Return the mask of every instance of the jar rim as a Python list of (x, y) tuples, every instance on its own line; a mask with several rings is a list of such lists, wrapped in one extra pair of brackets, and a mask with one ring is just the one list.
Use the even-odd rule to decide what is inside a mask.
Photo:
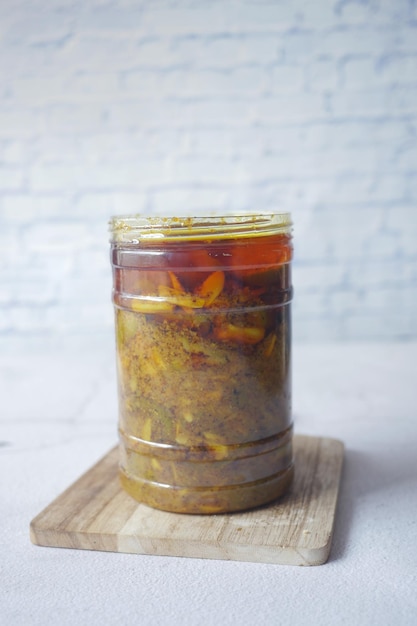
[(121, 215), (111, 217), (109, 223), (112, 243), (126, 243), (137, 244), (141, 242), (160, 240), (168, 241), (183, 240), (216, 239), (243, 238), (280, 234), (291, 235), (292, 227), (291, 213), (287, 212), (283, 213), (265, 212), (261, 213), (245, 213), (208, 216), (180, 216), (170, 217), (135, 215)]

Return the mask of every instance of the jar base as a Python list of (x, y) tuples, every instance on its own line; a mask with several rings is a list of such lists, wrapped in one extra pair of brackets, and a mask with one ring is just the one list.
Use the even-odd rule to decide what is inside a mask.
[(236, 485), (225, 487), (189, 488), (177, 487), (139, 480), (128, 475), (121, 469), (119, 471), (121, 486), (129, 495), (139, 502), (156, 509), (177, 513), (194, 514), (211, 514), (230, 513), (252, 509), (269, 503), (284, 495), (291, 485), (294, 474), (294, 468), (291, 464), (288, 468), (270, 477), (241, 485)]

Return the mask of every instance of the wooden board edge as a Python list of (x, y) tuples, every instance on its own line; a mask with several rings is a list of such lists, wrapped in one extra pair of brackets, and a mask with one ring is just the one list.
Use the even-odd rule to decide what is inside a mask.
[[(179, 558), (189, 558), (269, 564), (274, 565), (306, 566), (310, 567), (322, 565), (328, 560), (331, 544), (331, 538), (323, 547), (307, 550), (288, 548), (276, 550), (270, 546), (236, 546), (232, 549), (228, 546), (224, 546), (220, 544), (204, 544), (204, 555), (202, 555), (202, 542), (192, 541), (178, 549), (164, 547), (156, 549), (140, 547), (144, 545), (140, 537), (132, 537), (130, 542), (115, 542), (114, 535), (97, 534), (96, 538), (89, 532), (87, 543), (82, 542), (82, 533), (60, 533), (60, 545), (36, 530), (31, 528), (31, 540), (34, 545), (42, 547), (50, 547), (60, 549), (71, 549), (140, 555), (145, 556), (161, 556)], [(97, 543), (97, 547), (92, 547), (93, 543)]]

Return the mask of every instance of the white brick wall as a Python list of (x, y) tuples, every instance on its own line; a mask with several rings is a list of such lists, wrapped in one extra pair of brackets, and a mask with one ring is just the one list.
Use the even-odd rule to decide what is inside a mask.
[(0, 338), (56, 332), (111, 332), (110, 279), (106, 221), (111, 214), (128, 212), (165, 213), (277, 209), (292, 211), (295, 224), (295, 281), (294, 334), (298, 340), (415, 338), (417, 334), (417, 7), (415, 0), (251, 0), (3, 0), (0, 7)]

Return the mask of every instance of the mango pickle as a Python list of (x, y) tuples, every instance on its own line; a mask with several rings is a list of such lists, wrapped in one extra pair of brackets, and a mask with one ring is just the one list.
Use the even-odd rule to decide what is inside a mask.
[(257, 214), (206, 218), (149, 218), (138, 216), (115, 217), (110, 221), (119, 405), (120, 476), (122, 486), (133, 498), (151, 507), (179, 513), (212, 514), (250, 509), (273, 501), (284, 494), (291, 485), (293, 473), (291, 397), (291, 269), (292, 249), (291, 222), (289, 214)]

